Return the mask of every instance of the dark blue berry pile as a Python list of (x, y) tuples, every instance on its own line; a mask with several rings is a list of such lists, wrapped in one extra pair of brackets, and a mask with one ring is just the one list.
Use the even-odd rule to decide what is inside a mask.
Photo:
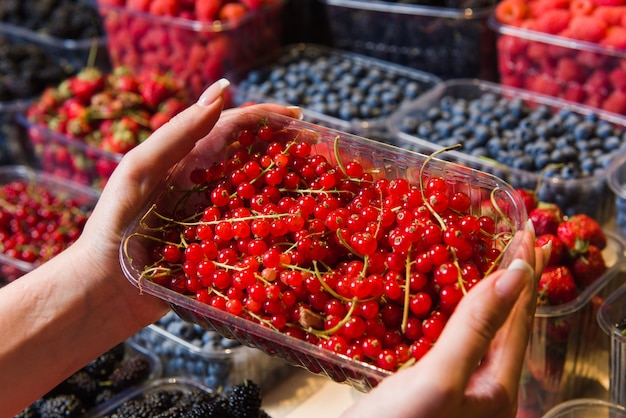
[[(269, 99), (283, 103), (300, 106), (308, 110), (325, 117), (312, 121), (331, 128), (347, 130), (352, 133), (363, 134), (377, 123), (384, 125), (384, 120), (403, 104), (413, 100), (426, 90), (439, 82), (438, 78), (431, 75), (336, 50), (310, 44), (290, 47), (273, 63), (250, 71), (238, 85), (241, 96), (235, 97), (236, 105), (246, 101), (265, 101)], [(345, 125), (341, 121), (354, 123), (352, 128), (345, 129)]]
[(196, 378), (207, 386), (213, 388), (228, 387), (246, 377), (250, 377), (262, 384), (268, 384), (283, 376), (289, 370), (289, 366), (279, 359), (270, 357), (259, 351), (243, 346), (236, 340), (225, 338), (215, 331), (202, 328), (198, 325), (184, 321), (171, 311), (151, 327), (145, 329), (133, 337), (133, 341), (145, 347), (160, 357), (164, 370), (164, 374), (168, 376), (186, 376)]
[[(584, 114), (568, 108), (524, 101), (521, 97), (505, 97), (494, 92), (485, 92), (475, 95), (455, 95), (452, 86), (449, 94), (431, 96), (404, 113), (398, 113), (390, 122), (398, 131), (398, 145), (428, 154), (436, 149), (461, 145), (459, 152), (466, 156), (462, 162), (495, 174), (517, 187), (535, 189), (539, 181), (538, 198), (543, 201), (556, 203), (568, 213), (587, 213), (602, 221), (612, 213), (613, 202), (605, 180), (606, 168), (619, 153), (626, 152), (626, 134), (623, 126), (599, 118), (597, 113)], [(440, 158), (452, 160), (455, 153), (451, 151), (450, 156), (443, 154)]]

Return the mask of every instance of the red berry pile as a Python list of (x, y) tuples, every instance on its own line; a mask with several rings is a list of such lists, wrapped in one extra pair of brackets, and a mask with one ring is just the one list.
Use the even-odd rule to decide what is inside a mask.
[(282, 0), (98, 0), (99, 9), (104, 21), (110, 58), (115, 65), (125, 65), (137, 71), (146, 68), (154, 68), (169, 72), (184, 85), (191, 97), (197, 98), (208, 85), (232, 71), (246, 70), (255, 65), (260, 58), (273, 54), (280, 46), (280, 33)]
[[(117, 67), (110, 74), (93, 67), (88, 67), (54, 87), (49, 88), (27, 109), (26, 117), (33, 127), (28, 131), (34, 150), (44, 169), (56, 175), (69, 178), (79, 183), (99, 187), (103, 186), (123, 154), (136, 146), (163, 124), (189, 104), (189, 100), (184, 91), (171, 75), (154, 70), (147, 70), (135, 75), (127, 67)], [(67, 146), (73, 142), (77, 143), (75, 147)], [(62, 139), (57, 139), (56, 135), (62, 135)]]
[(577, 393), (577, 381), (587, 378), (584, 369), (589, 368), (590, 357), (598, 356), (595, 345), (602, 345), (605, 336), (597, 323), (596, 316), (602, 301), (599, 290), (588, 300), (576, 300), (582, 293), (599, 280), (606, 280), (609, 269), (602, 251), (607, 249), (608, 238), (597, 221), (586, 214), (563, 215), (562, 209), (553, 203), (538, 202), (532, 191), (520, 189), (520, 194), (524, 197), (529, 215), (536, 232), (536, 248), (552, 242), (551, 256), (538, 283), (537, 313), (534, 320), (521, 383), (518, 417), (541, 417), (553, 406), (568, 399)]
[[(502, 24), (545, 35), (545, 41), (539, 40), (523, 33), (517, 34), (503, 34), (498, 38), (499, 68), (502, 83), (508, 85), (558, 97), (621, 114), (626, 114), (626, 69), (619, 51), (626, 49), (626, 3), (622, 0), (504, 0), (498, 4), (495, 10), (495, 17)], [(578, 46), (574, 47), (563, 42), (578, 41)]]
[[(165, 199), (172, 210), (153, 205), (143, 219), (150, 224), (150, 256), (139, 280), (149, 280), (213, 307), (345, 356), (390, 371), (422, 357), (435, 343), (459, 301), (482, 278), (497, 267), (514, 227), (505, 215), (511, 212), (492, 189), (480, 191), (453, 177), (453, 167), (440, 174), (426, 171), (427, 160), (417, 174), (401, 173), (413, 179), (385, 177), (378, 163), (373, 168), (359, 158), (341, 158), (341, 136), (331, 139), (327, 152), (319, 151), (303, 131), (291, 136), (281, 128), (261, 122), (255, 129), (239, 128), (233, 133), (235, 148), (227, 157), (211, 165), (195, 167), (188, 175), (191, 187), (183, 191), (179, 202)], [(144, 233), (135, 231), (127, 240), (147, 238)]]
[[(583, 291), (601, 277), (608, 269), (602, 253), (607, 244), (607, 237), (598, 221), (586, 214), (575, 214), (571, 216), (564, 216), (563, 212), (559, 206), (552, 203), (538, 202), (529, 198), (525, 200), (530, 203), (528, 210), (529, 218), (533, 223), (536, 234), (536, 246), (541, 247), (551, 242), (552, 249), (550, 259), (543, 272), (538, 285), (538, 304), (552, 306), (564, 304), (572, 301)], [(533, 193), (526, 190), (518, 190), (522, 194), (527, 196)]]
[[(0, 247), (2, 254), (13, 259), (35, 266), (47, 261), (71, 245), (79, 236), (95, 202), (83, 196), (73, 196), (64, 191), (52, 189), (48, 184), (20, 180), (11, 180), (0, 187)], [(2, 264), (2, 281), (11, 282), (28, 271), (28, 269), (22, 269), (12, 263)]]

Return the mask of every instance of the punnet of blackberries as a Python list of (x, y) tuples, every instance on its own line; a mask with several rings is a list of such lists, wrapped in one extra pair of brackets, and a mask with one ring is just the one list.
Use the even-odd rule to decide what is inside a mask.
[(270, 418), (269, 414), (262, 408), (262, 396), (260, 387), (250, 379), (232, 387), (229, 391), (219, 393), (204, 390), (198, 387), (184, 385), (181, 381), (177, 384), (156, 385), (153, 389), (147, 390), (137, 397), (125, 401), (103, 418), (134, 418), (138, 417), (183, 418)]
[(149, 357), (139, 352), (129, 349), (125, 342), (104, 353), (70, 376), (56, 387), (15, 416), (20, 418), (33, 417), (43, 418), (74, 417), (82, 417), (96, 406), (108, 401), (114, 396), (127, 389), (144, 382), (150, 377), (153, 365)]

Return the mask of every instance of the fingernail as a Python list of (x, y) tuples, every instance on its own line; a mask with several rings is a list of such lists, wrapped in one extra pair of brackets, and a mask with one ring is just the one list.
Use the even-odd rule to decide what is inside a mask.
[(495, 292), (503, 299), (509, 299), (514, 300), (519, 294), (529, 277), (533, 277), (534, 271), (532, 267), (525, 261), (521, 259), (514, 259), (507, 268), (505, 273), (499, 278), (495, 285)]
[(552, 246), (553, 246), (551, 239), (547, 242), (541, 247), (543, 254), (544, 260), (547, 262), (550, 258), (552, 250)]
[(534, 225), (531, 219), (528, 219), (526, 222), (524, 230), (530, 231), (534, 233), (535, 233), (535, 230)]
[(293, 117), (297, 119), (302, 120), (304, 115), (302, 109), (298, 106), (287, 106), (287, 109), (290, 109), (292, 112), (293, 113)]
[(208, 106), (216, 101), (217, 99), (228, 86), (230, 86), (230, 81), (224, 78), (217, 81), (208, 87), (202, 94), (196, 103), (201, 106)]

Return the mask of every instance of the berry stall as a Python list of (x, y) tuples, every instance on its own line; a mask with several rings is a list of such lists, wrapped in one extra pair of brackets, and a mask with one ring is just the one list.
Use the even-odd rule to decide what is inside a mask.
[(517, 418), (626, 416), (626, 2), (622, 0), (1, 0), (0, 17), (0, 286), (9, 286), (68, 247), (77, 239), (121, 157), (200, 96), (205, 87), (225, 76), (231, 83), (225, 94), (228, 109), (266, 101), (301, 107), (302, 121), (254, 110), (239, 120), (219, 120), (217, 131), (230, 134), (232, 144), (219, 137), (218, 161), (199, 146), (180, 162), (126, 230), (120, 252), (121, 267), (131, 285), (168, 302), (172, 309), (163, 318), (92, 361), (17, 416), (24, 417), (82, 416), (105, 417), (154, 416), (175, 410), (183, 416), (302, 418), (337, 415), (393, 373), (420, 360), (435, 343), (459, 302), (472, 287), (506, 260), (513, 233), (532, 220), (538, 248), (550, 243), (553, 253), (537, 284), (537, 305), (522, 370)]

